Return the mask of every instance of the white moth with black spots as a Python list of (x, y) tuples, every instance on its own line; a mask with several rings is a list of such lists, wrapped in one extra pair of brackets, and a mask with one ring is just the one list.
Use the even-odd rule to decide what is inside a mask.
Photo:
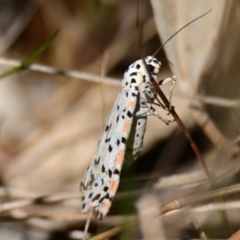
[[(148, 66), (149, 72), (156, 82), (157, 80), (157, 75), (160, 69), (161, 64), (155, 57), (147, 56), (144, 61), (139, 60), (130, 65), (124, 74), (121, 89), (115, 102), (106, 126), (104, 131), (98, 144), (93, 158), (89, 166), (81, 183), (82, 201), (82, 212), (89, 212), (92, 208), (96, 212), (99, 219), (103, 218), (108, 213), (119, 184), (121, 170), (124, 159), (131, 160), (135, 160), (140, 154), (142, 150), (143, 140), (146, 128), (147, 116), (153, 115), (156, 116), (168, 124), (171, 121), (166, 121), (161, 118), (152, 106), (156, 96), (147, 70), (145, 64)], [(159, 86), (170, 81), (176, 82), (175, 76), (158, 81)]]

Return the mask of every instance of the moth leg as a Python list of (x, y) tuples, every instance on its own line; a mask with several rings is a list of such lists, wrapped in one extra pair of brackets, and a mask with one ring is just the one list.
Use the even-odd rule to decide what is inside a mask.
[[(167, 83), (171, 81), (172, 83), (170, 87), (170, 93), (168, 101), (169, 99), (169, 110), (168, 108), (169, 113), (167, 114), (170, 114), (172, 107), (172, 95), (173, 89), (176, 83), (177, 79), (177, 77), (176, 76), (172, 76), (167, 78), (166, 78), (159, 81), (158, 84), (159, 86)], [(160, 105), (165, 111), (166, 110), (166, 106), (163, 105), (163, 107), (162, 107), (162, 103), (160, 103)]]
[(153, 98), (150, 98), (153, 96), (150, 97), (148, 92), (146, 90), (144, 93), (145, 95), (146, 100), (147, 98), (148, 103), (154, 104), (160, 107), (165, 110), (168, 110), (166, 106), (162, 103), (161, 102), (158, 98), (158, 102), (159, 103), (154, 103), (154, 100), (155, 99), (157, 99), (157, 95), (153, 92), (152, 94), (154, 94), (153, 97), (154, 95), (154, 99)]
[(147, 114), (147, 116), (154, 116), (161, 120), (163, 122), (167, 125), (170, 125), (168, 124), (175, 121), (175, 119), (173, 119), (171, 120), (162, 118), (156, 110), (151, 106)]
[(170, 123), (175, 121), (175, 119), (170, 120), (162, 118), (159, 114), (151, 105), (151, 104), (148, 103), (146, 108), (142, 110), (137, 112), (136, 115), (137, 117), (141, 117), (146, 116), (144, 117), (150, 116), (154, 116), (161, 120), (162, 121), (166, 124), (168, 125)]
[(135, 114), (136, 117), (143, 117), (148, 116), (147, 113), (148, 113), (151, 106), (151, 103), (149, 102), (143, 102), (142, 101), (141, 106), (139, 109)]

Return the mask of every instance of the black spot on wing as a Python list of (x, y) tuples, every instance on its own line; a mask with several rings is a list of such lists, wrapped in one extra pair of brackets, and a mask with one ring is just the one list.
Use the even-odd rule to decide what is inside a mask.
[(121, 145), (120, 144), (120, 140), (118, 138), (117, 140), (117, 146)]
[(84, 209), (86, 205), (85, 202), (82, 206), (83, 210)]
[(89, 185), (91, 185), (94, 181), (94, 174), (92, 172), (90, 176), (92, 176), (90, 178)]
[(137, 64), (136, 67), (138, 69), (140, 69), (141, 68), (140, 64)]
[(105, 198), (106, 197), (102, 197), (101, 200), (100, 198), (98, 202), (101, 203)]
[(103, 164), (102, 166), (102, 172), (104, 173), (106, 169), (105, 168)]
[(130, 119), (131, 118), (133, 114), (129, 111), (128, 110), (127, 115)]
[(119, 114), (116, 119), (116, 123), (118, 123), (119, 119)]
[(98, 200), (100, 198), (101, 194), (97, 194), (92, 200), (93, 201)]
[(121, 142), (124, 144), (126, 144), (126, 138), (122, 137)]
[(107, 199), (111, 199), (109, 195), (109, 193), (107, 193), (104, 197)]
[(100, 157), (97, 159), (96, 158), (94, 162), (97, 166), (98, 165), (100, 161)]
[(113, 150), (111, 143), (108, 148), (108, 151), (111, 152), (112, 152), (112, 148)]
[(117, 175), (121, 174), (119, 173), (121, 172), (117, 169), (115, 169), (113, 173)]
[(109, 168), (108, 172), (108, 176), (111, 178), (112, 176), (112, 172)]
[(106, 186), (102, 189), (106, 192), (107, 192), (109, 188), (109, 187)]
[(132, 96), (135, 97), (137, 95), (134, 93), (132, 93)]
[(91, 192), (88, 197), (91, 199), (91, 198), (93, 194)]
[(107, 194), (100, 199), (99, 198), (99, 203), (100, 203), (105, 199), (109, 199), (111, 202), (111, 199), (109, 195), (109, 193), (107, 193)]

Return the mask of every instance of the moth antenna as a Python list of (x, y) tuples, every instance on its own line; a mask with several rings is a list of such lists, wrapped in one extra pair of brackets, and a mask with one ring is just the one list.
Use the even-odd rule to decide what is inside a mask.
[(162, 61), (160, 62), (165, 62), (169, 63), (173, 68), (174, 66), (174, 64), (170, 61), (167, 59), (163, 58), (159, 58), (158, 59)]
[(185, 28), (194, 22), (208, 14), (208, 13), (212, 11), (212, 9), (209, 10), (209, 11), (198, 17), (194, 19), (182, 27), (171, 36), (161, 45), (153, 55), (154, 58), (158, 52), (169, 42), (172, 38)]
[(143, 2), (142, 0), (137, 0), (137, 14), (136, 12), (137, 18), (136, 25), (136, 29), (138, 29), (137, 33), (138, 41), (138, 50), (140, 54), (140, 57), (144, 55), (143, 48), (143, 17), (144, 19), (143, 14), (143, 9), (144, 11)]

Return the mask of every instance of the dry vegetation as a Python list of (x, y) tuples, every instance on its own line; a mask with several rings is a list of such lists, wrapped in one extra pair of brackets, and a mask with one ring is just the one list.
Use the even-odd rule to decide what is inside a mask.
[[(60, 32), (49, 48), (25, 70), (0, 80), (0, 170), (1, 184), (0, 193), (1, 199), (0, 208), (1, 214), (0, 239), (18, 240), (22, 239), (47, 240), (80, 239), (86, 218), (81, 212), (81, 195), (79, 191), (79, 183), (91, 159), (98, 140), (119, 89), (121, 77), (127, 66), (141, 56), (151, 55), (160, 45), (159, 37), (164, 41), (177, 30), (191, 20), (213, 8), (209, 14), (187, 28), (165, 46), (166, 55), (159, 53), (157, 57), (172, 62), (171, 70), (178, 78), (178, 85), (174, 91), (173, 103), (177, 112), (197, 143), (204, 157), (209, 170), (214, 178), (214, 184), (210, 183), (189, 144), (175, 123), (167, 126), (157, 119), (149, 118), (143, 153), (139, 160), (133, 163), (125, 163), (120, 186), (109, 215), (102, 221), (92, 220), (89, 231), (92, 237), (104, 232), (95, 239), (240, 239), (240, 228), (239, 173), (240, 169), (239, 152), (239, 105), (240, 13), (240, 1), (212, 0), (160, 0), (144, 1), (144, 12), (142, 16), (144, 46), (138, 47), (139, 34), (136, 28), (137, 8), (136, 1), (82, 0), (63, 0), (39, 1), (9, 0), (0, 2), (0, 64), (2, 73), (37, 49), (59, 28)], [(163, 67), (160, 78), (172, 75), (167, 61), (163, 61)], [(55, 67), (54, 74), (42, 65)], [(75, 70), (64, 75), (62, 70)], [(169, 94), (167, 86), (164, 93)]]

